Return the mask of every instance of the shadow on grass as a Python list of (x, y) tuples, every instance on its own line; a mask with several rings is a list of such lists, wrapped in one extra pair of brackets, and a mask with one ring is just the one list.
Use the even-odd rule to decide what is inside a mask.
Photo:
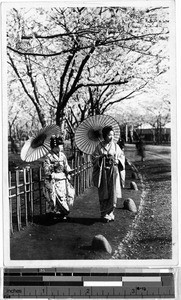
[(34, 218), (34, 223), (38, 225), (49, 226), (54, 225), (58, 223), (69, 223), (80, 224), (89, 226), (102, 221), (101, 220), (100, 218), (86, 218), (76, 217), (67, 217), (67, 219), (63, 219), (56, 217), (58, 218), (48, 218), (48, 217), (44, 215), (45, 216), (38, 216)]
[(156, 183), (161, 182), (170, 181), (171, 179), (171, 175), (167, 175), (169, 176), (164, 176), (164, 179), (163, 177), (155, 176), (151, 178), (148, 180), (146, 181), (151, 182), (158, 182)]
[(93, 249), (92, 245), (88, 245), (90, 246), (81, 246), (80, 249), (88, 251), (93, 251)]
[(158, 242), (164, 244), (169, 244), (167, 243), (171, 244), (172, 243), (172, 239), (170, 238), (166, 238), (165, 236), (163, 237), (150, 237), (143, 239), (139, 240), (139, 243), (144, 244), (148, 244), (157, 242), (158, 244)]
[(169, 167), (161, 167), (161, 169), (157, 169), (152, 171), (152, 174), (162, 174), (171, 172), (171, 168)]

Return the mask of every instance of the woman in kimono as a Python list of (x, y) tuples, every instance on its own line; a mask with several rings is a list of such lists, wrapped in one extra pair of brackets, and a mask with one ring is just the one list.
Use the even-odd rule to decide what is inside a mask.
[(70, 177), (71, 169), (68, 164), (67, 159), (64, 153), (62, 152), (63, 148), (63, 142), (60, 137), (52, 136), (50, 142), (51, 151), (50, 152), (45, 159), (43, 166), (44, 166), (45, 179), (43, 192), (46, 199), (46, 213), (50, 216), (57, 216), (63, 219), (68, 215), (70, 211), (70, 207), (73, 206), (75, 192), (69, 181)]
[(98, 188), (98, 192), (100, 205), (101, 218), (103, 222), (114, 221), (115, 216), (114, 215), (114, 210), (116, 206), (118, 198), (122, 198), (121, 183), (121, 179), (120, 172), (125, 169), (125, 157), (123, 152), (120, 148), (114, 141), (114, 132), (112, 126), (108, 126), (103, 128), (102, 132), (104, 140), (98, 145), (92, 155), (93, 167), (93, 181), (94, 185)]

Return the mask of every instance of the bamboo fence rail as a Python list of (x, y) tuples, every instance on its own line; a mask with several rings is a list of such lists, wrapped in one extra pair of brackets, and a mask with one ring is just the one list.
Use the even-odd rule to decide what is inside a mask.
[[(39, 167), (35, 168), (25, 167), (26, 168), (10, 171), (9, 172), (9, 205), (10, 227), (10, 231), (11, 235), (14, 231), (19, 231), (24, 227), (33, 222), (35, 217), (45, 214), (46, 205), (45, 200), (43, 193), (44, 179), (44, 175), (43, 168)], [(82, 154), (78, 151), (76, 151), (74, 157), (74, 158), (70, 164), (73, 170), (71, 182), (75, 189), (76, 196), (78, 196), (84, 192), (87, 188), (91, 187), (92, 183), (92, 164), (91, 160), (90, 155)]]

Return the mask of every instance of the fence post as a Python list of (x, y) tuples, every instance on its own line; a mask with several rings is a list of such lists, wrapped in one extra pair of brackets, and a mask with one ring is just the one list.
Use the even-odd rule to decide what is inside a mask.
[(84, 192), (85, 190), (85, 153), (82, 157), (83, 162), (82, 165), (82, 191), (80, 192)]
[(89, 187), (89, 157), (90, 156), (86, 155), (86, 188)]
[(75, 189), (75, 192), (77, 195), (76, 190), (76, 161), (77, 153), (76, 155), (77, 151), (75, 149), (74, 155), (74, 159), (73, 163), (74, 173), (73, 181), (73, 185)]
[[(10, 234), (13, 234), (13, 223), (12, 208), (12, 199), (13, 198), (9, 197), (9, 209), (10, 223)], [(11, 171), (9, 171), (9, 196), (11, 196), (11, 185), (12, 187), (11, 180)]]
[[(38, 171), (38, 175), (35, 179), (33, 175), (33, 171), (30, 167), (26, 167), (21, 170), (15, 170), (16, 173), (9, 171), (9, 200), (10, 228), (10, 232), (13, 233), (15, 228), (13, 223), (17, 221), (17, 228), (19, 232), (22, 227), (22, 220), (27, 227), (29, 222), (33, 222), (34, 218), (34, 213), (38, 210), (38, 214), (44, 213), (44, 198), (42, 198), (42, 185), (41, 187), (42, 179), (42, 168), (40, 167), (36, 172)], [(80, 195), (80, 193), (85, 191), (85, 189), (91, 186), (91, 177), (92, 166), (90, 156), (86, 154), (82, 156), (78, 149), (75, 151), (74, 170), (73, 184), (76, 192), (76, 196)], [(34, 203), (35, 199), (39, 198), (39, 202)], [(19, 175), (23, 170), (23, 177)], [(16, 211), (14, 208), (14, 203), (16, 206)], [(22, 201), (21, 195), (23, 195), (23, 199)], [(36, 183), (32, 180), (36, 180)], [(35, 186), (37, 188), (34, 190)], [(13, 219), (15, 215), (15, 220)]]
[(42, 168), (40, 167), (38, 171), (40, 171), (38, 173), (39, 187), (39, 192), (40, 206), (40, 215), (42, 215), (42, 205), (41, 192), (41, 188), (42, 174)]
[(74, 185), (76, 193), (77, 196), (79, 193), (79, 165), (78, 167), (79, 159), (79, 153), (77, 149), (75, 151), (75, 159), (74, 166), (75, 172), (74, 181)]
[(89, 180), (89, 156), (87, 153), (86, 158), (86, 187), (90, 187)]
[(79, 151), (78, 162), (77, 161), (78, 165), (78, 174), (79, 188), (78, 193), (80, 196), (82, 189), (82, 154), (81, 156)]
[(32, 170), (31, 167), (29, 172), (30, 178), (30, 210), (31, 222), (33, 222), (34, 213), (34, 209), (33, 196), (33, 181)]
[(82, 182), (81, 178), (82, 168), (81, 164), (82, 162), (82, 158), (80, 154), (80, 152), (78, 153), (77, 166), (77, 170), (78, 176), (77, 174), (78, 182), (78, 195), (80, 195), (81, 191), (81, 180)]
[(19, 178), (19, 170), (16, 170), (15, 174), (16, 176), (16, 192), (17, 204), (16, 202), (17, 206), (16, 208), (17, 210), (17, 223), (18, 231), (20, 231), (22, 226), (20, 225), (22, 225), (21, 222), (21, 200), (19, 192), (20, 193), (19, 183), (20, 185)]
[(88, 155), (88, 165), (89, 179), (89, 188), (92, 184), (92, 164), (91, 157), (92, 156)]
[(27, 188), (28, 182), (27, 183), (28, 178), (27, 173), (28, 172), (27, 168), (24, 168), (24, 191), (25, 207), (25, 225), (28, 226), (28, 198), (27, 194), (28, 190)]

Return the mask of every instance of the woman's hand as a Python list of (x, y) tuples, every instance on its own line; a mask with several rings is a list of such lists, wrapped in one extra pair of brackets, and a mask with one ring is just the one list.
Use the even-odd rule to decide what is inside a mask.
[(114, 163), (118, 165), (119, 161), (118, 159), (114, 159)]
[(70, 177), (74, 171), (75, 170), (68, 170), (70, 171), (64, 170), (65, 175), (68, 177), (69, 176)]
[(67, 177), (68, 181), (69, 180), (71, 179), (71, 175), (68, 174)]
[(55, 173), (53, 173), (55, 172), (51, 173), (50, 177), (51, 175), (51, 179), (55, 179)]

